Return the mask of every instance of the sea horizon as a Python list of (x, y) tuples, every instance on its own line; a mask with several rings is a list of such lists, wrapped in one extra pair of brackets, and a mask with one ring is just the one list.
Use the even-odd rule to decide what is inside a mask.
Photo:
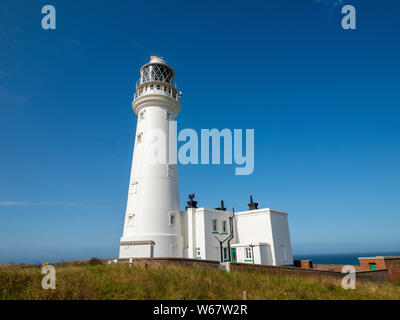
[[(321, 253), (299, 254), (293, 254), (293, 260), (312, 260), (313, 264), (329, 264), (352, 265), (359, 265), (358, 257), (393, 256), (400, 256), (400, 250), (398, 251), (373, 251), (367, 252), (358, 251), (351, 253)], [(18, 258), (14, 256), (14, 259), (10, 258), (11, 259), (4, 258), (0, 259), (0, 264), (36, 264), (40, 265), (44, 262), (49, 261), (56, 263), (67, 261), (82, 260), (88, 260), (92, 258), (105, 259), (116, 259), (117, 257), (112, 254), (110, 249), (104, 249), (92, 255), (87, 252), (73, 252), (67, 252), (62, 259), (59, 252), (57, 255), (50, 251), (47, 256), (42, 254), (36, 258)]]
[(359, 265), (358, 257), (364, 257), (387, 256), (400, 256), (400, 250), (398, 251), (377, 251), (365, 252), (343, 253), (326, 253), (318, 254), (314, 253), (310, 254), (294, 254), (293, 257), (294, 260), (312, 260), (313, 264), (330, 264), (353, 265)]

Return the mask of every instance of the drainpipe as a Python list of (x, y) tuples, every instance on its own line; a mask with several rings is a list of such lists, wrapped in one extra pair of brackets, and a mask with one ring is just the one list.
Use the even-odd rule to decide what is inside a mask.
[(231, 218), (229, 218), (230, 222), (230, 236), (227, 243), (228, 245), (228, 249), (229, 259), (230, 263), (232, 261), (231, 256), (231, 252), (230, 241), (233, 239), (234, 235), (234, 219), (235, 213), (234, 208), (232, 208), (232, 212), (233, 214)]
[[(232, 240), (233, 236), (233, 219), (230, 228), (230, 234), (226, 239), (222, 241), (220, 240), (215, 236), (215, 237), (220, 244), (221, 255), (221, 259), (220, 259), (222, 263), (224, 262), (223, 255), (223, 248), (222, 246), (224, 242), (228, 241), (228, 249), (229, 259), (227, 260), (231, 261), (230, 244), (230, 240)], [(234, 213), (234, 207), (233, 209), (233, 215)]]

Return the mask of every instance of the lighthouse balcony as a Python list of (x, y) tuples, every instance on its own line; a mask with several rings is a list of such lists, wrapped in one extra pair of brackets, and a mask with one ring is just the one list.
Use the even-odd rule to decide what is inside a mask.
[(138, 87), (137, 87), (136, 91), (134, 95), (134, 100), (144, 95), (154, 94), (167, 96), (173, 99), (178, 101), (179, 99), (179, 95), (177, 90), (176, 87), (172, 87), (163, 82), (159, 82), (153, 81), (154, 82), (149, 82)]

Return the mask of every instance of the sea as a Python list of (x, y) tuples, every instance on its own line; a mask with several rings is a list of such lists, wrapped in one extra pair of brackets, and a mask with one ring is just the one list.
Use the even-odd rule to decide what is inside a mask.
[(294, 260), (312, 260), (313, 264), (332, 264), (355, 265), (359, 265), (358, 257), (364, 257), (387, 256), (400, 256), (400, 251), (390, 252), (385, 252), (379, 251), (381, 252), (373, 252), (351, 253), (325, 254), (304, 254), (298, 255), (294, 254), (293, 256)]

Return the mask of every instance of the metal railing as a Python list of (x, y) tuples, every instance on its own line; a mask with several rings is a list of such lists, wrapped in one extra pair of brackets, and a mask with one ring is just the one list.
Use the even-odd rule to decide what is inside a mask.
[(139, 78), (136, 82), (136, 84), (135, 88), (136, 88), (141, 85), (145, 83), (156, 82), (165, 83), (170, 85), (176, 89), (178, 89), (177, 87), (177, 83), (174, 81), (176, 80), (166, 81), (154, 79), (144, 80)]
[(142, 88), (143, 92), (142, 93), (138, 95), (135, 91), (134, 96), (134, 100), (144, 95), (150, 94), (154, 94), (167, 96), (177, 101), (179, 101), (180, 98), (178, 92), (176, 91), (171, 90), (171, 92), (169, 92), (169, 90), (164, 91), (164, 89), (160, 87), (158, 90), (156, 85), (152, 88), (154, 89), (149, 89), (145, 91)]

